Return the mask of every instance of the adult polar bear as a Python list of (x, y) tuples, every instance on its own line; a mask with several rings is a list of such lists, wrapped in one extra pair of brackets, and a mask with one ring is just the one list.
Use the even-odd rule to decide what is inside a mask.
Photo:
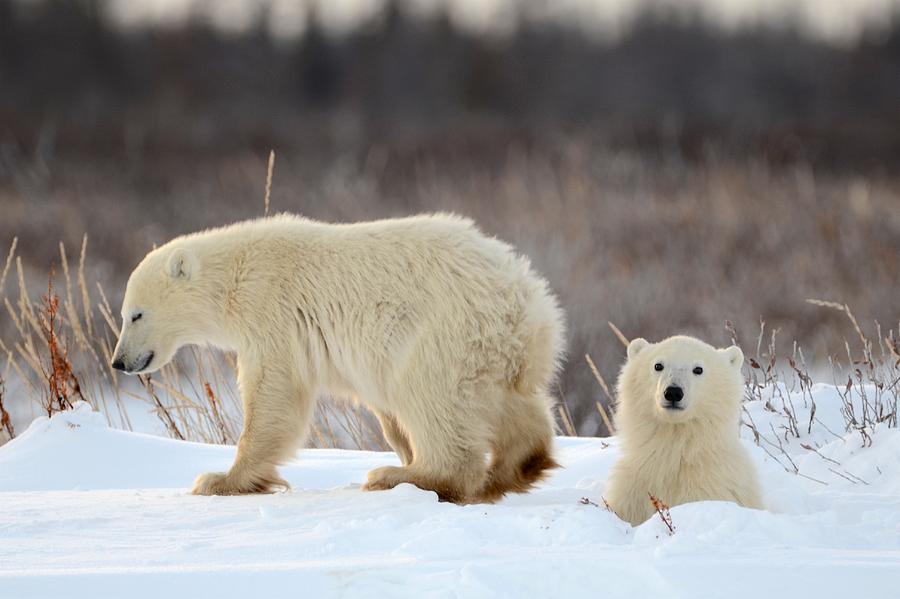
[(551, 454), (553, 428), (548, 387), (557, 368), (563, 344), (563, 316), (545, 281), (507, 244), (482, 234), (471, 221), (451, 215), (439, 214), (352, 224), (328, 224), (290, 215), (249, 221), (177, 238), (148, 254), (130, 276), (122, 306), (123, 325), (112, 366), (132, 374), (153, 372), (171, 360), (180, 345), (205, 343), (238, 353), (238, 383), (244, 409), (244, 424), (235, 461), (228, 473), (208, 473), (197, 477), (194, 494), (221, 495), (266, 492), (286, 484), (277, 473), (277, 464), (293, 455), (305, 436), (318, 390), (356, 397), (377, 415), (403, 466), (373, 469), (364, 489), (388, 489), (405, 482), (436, 492), (442, 499), (460, 503), (496, 500), (508, 491), (524, 492), (556, 463)]

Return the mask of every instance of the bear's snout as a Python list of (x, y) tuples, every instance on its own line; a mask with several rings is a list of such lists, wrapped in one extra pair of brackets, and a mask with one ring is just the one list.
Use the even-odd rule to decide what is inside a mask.
[(139, 356), (134, 360), (130, 360), (129, 364), (125, 364), (125, 358), (120, 356), (115, 357), (111, 365), (115, 369), (126, 373), (127, 374), (139, 373), (147, 369), (155, 356), (155, 352), (151, 351)]
[(683, 389), (679, 386), (669, 385), (665, 390), (663, 394), (664, 398), (670, 403), (670, 407), (674, 407), (683, 399), (684, 395)]

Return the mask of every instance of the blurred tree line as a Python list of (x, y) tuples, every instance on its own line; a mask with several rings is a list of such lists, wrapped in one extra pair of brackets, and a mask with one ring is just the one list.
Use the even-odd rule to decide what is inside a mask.
[(842, 165), (883, 165), (900, 157), (900, 17), (864, 35), (847, 47), (805, 38), (800, 27), (785, 23), (723, 32), (696, 14), (650, 11), (635, 20), (627, 32), (613, 38), (589, 37), (578, 26), (535, 22), (522, 15), (509, 36), (479, 35), (458, 27), (445, 15), (414, 19), (399, 2), (389, 3), (379, 16), (342, 35), (330, 34), (311, 11), (305, 35), (289, 42), (275, 40), (268, 34), (266, 5), (262, 3), (255, 25), (242, 34), (225, 33), (196, 18), (178, 25), (117, 29), (107, 19), (104, 0), (0, 0), (0, 142), (8, 153), (32, 153), (51, 135), (55, 152), (98, 155), (163, 151), (218, 153), (237, 148), (289, 148), (305, 144), (289, 124), (342, 116), (337, 130), (365, 143), (386, 136), (442, 134), (469, 122), (473, 129), (528, 139), (565, 131), (588, 132), (610, 143), (648, 149), (676, 146), (688, 158), (710, 150), (739, 153), (752, 151), (775, 161), (804, 161), (833, 168)]

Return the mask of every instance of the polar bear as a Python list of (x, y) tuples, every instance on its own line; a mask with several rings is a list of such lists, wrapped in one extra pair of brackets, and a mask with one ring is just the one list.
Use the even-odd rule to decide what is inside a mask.
[(652, 495), (671, 506), (702, 500), (728, 500), (750, 508), (761, 508), (759, 485), (753, 463), (739, 440), (740, 409), (743, 387), (741, 372), (743, 353), (737, 345), (719, 350), (693, 337), (674, 336), (654, 345), (641, 338), (631, 341), (618, 383), (618, 404), (615, 419), (621, 454), (611, 473), (605, 494), (606, 501), (618, 516), (636, 526), (649, 518), (655, 510), (648, 496)]
[(563, 315), (547, 284), (511, 246), (481, 233), (469, 220), (446, 213), (350, 224), (329, 224), (289, 215), (253, 220), (177, 238), (149, 253), (129, 277), (122, 307), (123, 326), (111, 365), (130, 374), (149, 373), (164, 366), (184, 344), (207, 344), (237, 353), (239, 386), (245, 419), (234, 463), (228, 472), (199, 475), (192, 492), (199, 495), (223, 495), (268, 492), (288, 485), (277, 474), (277, 464), (292, 456), (305, 437), (318, 391), (354, 397), (373, 411), (403, 466), (377, 468), (368, 474), (365, 490), (384, 490), (406, 482), (437, 493), (440, 499), (460, 503), (496, 501), (508, 491), (525, 492), (555, 465), (551, 447), (554, 431), (549, 386), (558, 366), (563, 346)]

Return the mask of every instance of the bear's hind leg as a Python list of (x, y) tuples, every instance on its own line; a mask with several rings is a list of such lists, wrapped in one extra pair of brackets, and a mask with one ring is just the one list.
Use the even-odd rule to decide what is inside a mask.
[[(489, 448), (486, 443), (488, 433), (486, 424), (470, 414), (455, 418), (453, 413), (439, 415), (430, 410), (425, 411), (411, 410), (403, 415), (404, 428), (409, 434), (413, 451), (413, 460), (403, 467), (384, 467), (371, 470), (363, 489), (369, 491), (390, 489), (401, 483), (410, 483), (422, 489), (436, 492), (440, 500), (463, 504), (480, 501), (479, 492), (484, 485), (487, 473), (486, 455)], [(441, 404), (427, 403), (432, 406)]]
[(434, 491), (438, 496), (439, 500), (460, 504), (474, 503), (480, 501), (478, 491), (483, 485), (486, 470), (485, 453), (466, 452), (468, 456), (458, 458), (458, 462), (448, 469), (443, 469), (424, 466), (417, 456), (410, 465), (401, 467), (386, 466), (369, 471), (363, 491), (389, 490), (402, 483), (412, 484), (424, 490)]
[(482, 500), (488, 502), (499, 500), (508, 492), (523, 493), (546, 476), (546, 471), (559, 466), (552, 456), (552, 442), (554, 427), (549, 407), (551, 401), (540, 394), (528, 397), (509, 392), (504, 409), (494, 424), (494, 436), (492, 440), (492, 459), (486, 483), (482, 491)]
[(273, 492), (278, 488), (288, 489), (290, 485), (278, 475), (277, 465), (292, 456), (305, 435), (314, 404), (314, 396), (304, 390), (292, 373), (273, 369), (270, 364), (267, 368), (254, 368), (239, 360), (239, 383), (244, 411), (244, 426), (238, 445), (235, 462), (227, 473), (208, 473), (198, 476), (191, 493), (199, 495), (232, 495)]
[(408, 466), (413, 460), (413, 453), (406, 433), (393, 416), (373, 409), (373, 411), (378, 419), (382, 427), (384, 436), (388, 443), (398, 456), (404, 466)]

